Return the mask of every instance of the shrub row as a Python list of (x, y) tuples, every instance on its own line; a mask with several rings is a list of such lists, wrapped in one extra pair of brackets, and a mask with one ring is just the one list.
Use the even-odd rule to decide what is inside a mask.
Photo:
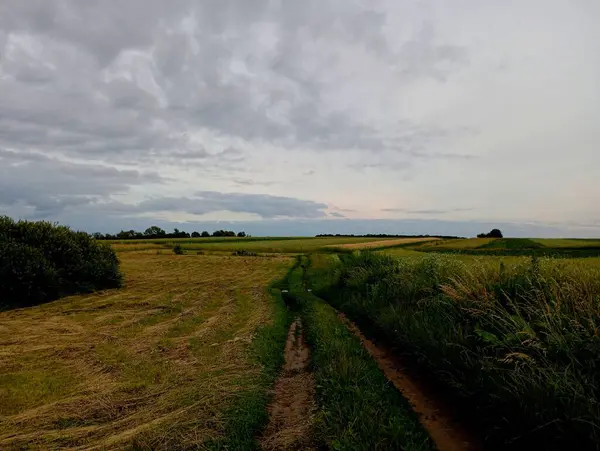
[(362, 325), (405, 352), (427, 368), (456, 399), (476, 416), (490, 444), (500, 448), (569, 449), (600, 449), (600, 274), (597, 270), (566, 264), (564, 260), (538, 259), (512, 267), (477, 261), (468, 265), (446, 256), (434, 255), (397, 258), (363, 252), (359, 254), (341, 255), (337, 268), (329, 273), (331, 285), (320, 288), (319, 293)]
[(116, 253), (106, 244), (98, 242), (86, 233), (73, 231), (66, 227), (44, 222), (15, 221), (3, 215), (0, 219), (0, 309), (19, 307), (37, 304), (52, 300), (65, 295), (121, 286), (122, 278)]

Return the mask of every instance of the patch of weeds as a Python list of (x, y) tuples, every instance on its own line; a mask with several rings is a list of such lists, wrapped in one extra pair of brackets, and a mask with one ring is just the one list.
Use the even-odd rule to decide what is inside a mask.
[(237, 250), (232, 253), (233, 256), (238, 256), (253, 257), (258, 256), (258, 254), (254, 252), (241, 249), (242, 250)]

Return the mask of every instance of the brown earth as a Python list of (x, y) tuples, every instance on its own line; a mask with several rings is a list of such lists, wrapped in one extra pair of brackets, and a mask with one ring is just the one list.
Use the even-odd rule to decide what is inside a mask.
[(439, 451), (481, 451), (483, 447), (478, 439), (474, 438), (462, 427), (443, 403), (438, 400), (427, 385), (408, 374), (403, 363), (388, 349), (367, 339), (355, 324), (342, 313), (338, 314), (346, 325), (361, 341), (366, 350), (370, 353), (388, 380), (402, 393), (418, 416), (420, 421), (431, 437)]
[(285, 351), (285, 363), (281, 373), (275, 385), (273, 401), (269, 408), (270, 420), (261, 439), (261, 447), (266, 450), (301, 450), (314, 449), (311, 435), (312, 421), (316, 405), (314, 397), (315, 391), (315, 384), (314, 379), (308, 368), (310, 356), (309, 348), (305, 343), (300, 319), (296, 319), (292, 324), (289, 330)]

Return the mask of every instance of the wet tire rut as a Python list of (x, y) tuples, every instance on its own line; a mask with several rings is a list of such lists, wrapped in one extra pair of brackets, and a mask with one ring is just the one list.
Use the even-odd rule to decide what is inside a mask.
[(305, 342), (301, 319), (297, 318), (291, 325), (288, 333), (285, 350), (285, 362), (280, 375), (275, 384), (273, 401), (269, 407), (269, 422), (261, 439), (261, 447), (266, 450), (304, 450), (314, 448), (311, 439), (312, 420), (316, 409), (315, 396), (315, 384), (313, 376), (309, 371), (310, 353), (309, 347)]
[(431, 437), (439, 451), (480, 451), (484, 449), (479, 439), (474, 437), (461, 425), (442, 402), (438, 401), (425, 384), (408, 374), (402, 361), (395, 356), (393, 352), (384, 346), (377, 344), (366, 338), (355, 324), (342, 313), (338, 313), (341, 319), (352, 333), (358, 337), (365, 348), (376, 362), (388, 380), (396, 387), (409, 403), (418, 416), (421, 423)]

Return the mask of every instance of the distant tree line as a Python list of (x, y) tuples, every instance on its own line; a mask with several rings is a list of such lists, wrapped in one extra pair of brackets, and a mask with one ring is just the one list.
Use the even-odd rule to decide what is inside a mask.
[(478, 238), (503, 238), (503, 236), (502, 232), (498, 229), (493, 229), (488, 233), (482, 233), (477, 235)]
[(169, 238), (189, 238), (212, 237), (245, 237), (249, 236), (243, 231), (236, 233), (234, 231), (218, 230), (214, 231), (212, 234), (207, 231), (198, 232), (196, 231), (189, 233), (175, 228), (173, 232), (169, 233), (157, 226), (151, 226), (143, 232), (132, 230), (127, 231), (123, 230), (115, 234), (108, 233), (104, 234), (97, 232), (92, 234), (93, 237), (98, 240), (125, 240), (146, 239)]
[(390, 234), (361, 234), (357, 235), (353, 234), (319, 234), (315, 237), (341, 237), (374, 238), (433, 238), (448, 239), (452, 239), (463, 238), (457, 236), (435, 235), (412, 235)]

